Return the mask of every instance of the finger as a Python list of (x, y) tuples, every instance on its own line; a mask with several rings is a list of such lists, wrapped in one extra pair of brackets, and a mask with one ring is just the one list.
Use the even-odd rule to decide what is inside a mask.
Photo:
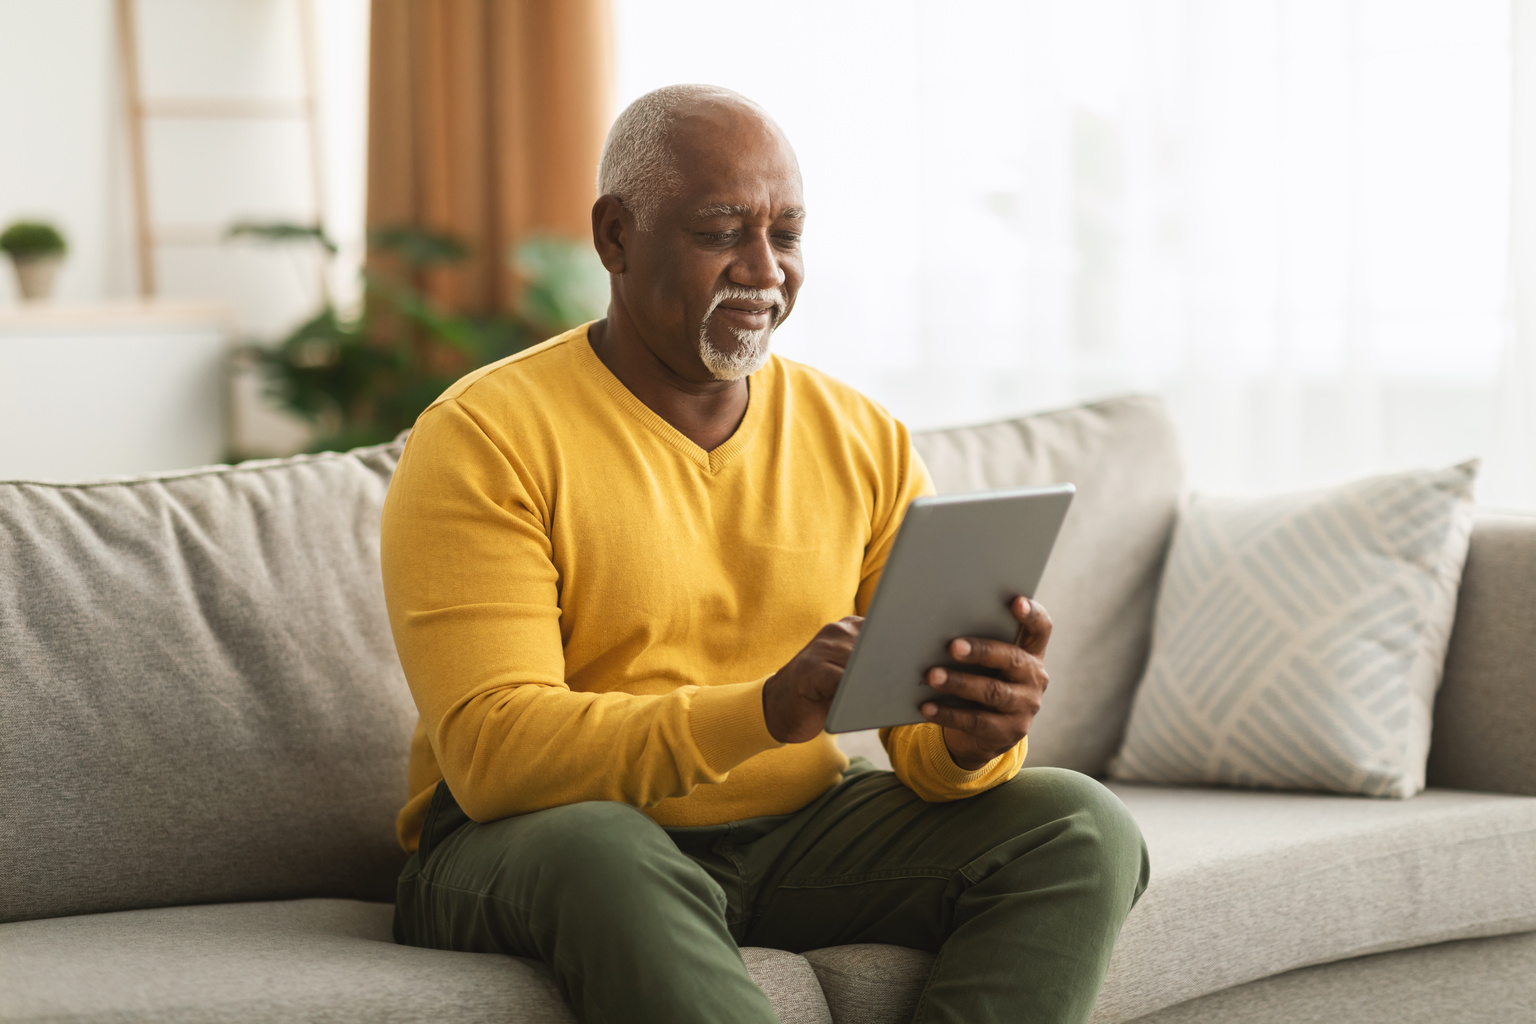
[(1013, 675), (1023, 670), (1026, 657), (1021, 648), (1011, 643), (980, 638), (964, 637), (950, 642), (950, 654), (958, 661), (998, 669)]
[(836, 621), (828, 624), (820, 631), (822, 635), (836, 636), (853, 638), (857, 636), (864, 620), (861, 616), (846, 616)]
[(814, 699), (823, 702), (830, 702), (835, 695), (843, 676), (843, 666), (823, 662), (810, 677)]
[(1049, 641), (1053, 627), (1052, 620), (1042, 605), (1020, 595), (1011, 603), (1010, 610), (1020, 627), (1017, 645), (1028, 653), (1038, 657), (1043, 656)]
[(944, 694), (968, 700), (1003, 713), (1010, 713), (1020, 709), (1023, 700), (1014, 685), (994, 677), (963, 673), (936, 667), (928, 672), (927, 681), (932, 688)]
[(839, 675), (845, 669), (850, 658), (855, 643), (851, 638), (846, 640), (834, 637), (820, 639), (815, 645), (814, 652), (817, 658), (821, 663), (835, 667)]
[(927, 720), (948, 728), (952, 728), (975, 737), (985, 746), (1003, 748), (1013, 745), (1007, 739), (1007, 717), (995, 713), (950, 707), (930, 702), (922, 705), (922, 711)]

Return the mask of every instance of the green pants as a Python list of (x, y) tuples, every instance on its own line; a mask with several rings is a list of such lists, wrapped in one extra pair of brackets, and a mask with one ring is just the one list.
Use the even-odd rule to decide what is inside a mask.
[(580, 1019), (589, 1024), (652, 1021), (674, 1024), (777, 1021), (768, 1001), (748, 976), (736, 947), (750, 945), (798, 951), (849, 943), (892, 943), (938, 954), (914, 1019), (921, 1022), (1076, 1022), (1088, 1019), (1123, 921), (1148, 881), (1148, 860), (1139, 831), (1121, 801), (1091, 778), (1064, 770), (1034, 767), (987, 793), (953, 803), (926, 804), (893, 776), (857, 760), (838, 785), (798, 813), (702, 827), (664, 829), (632, 806), (607, 802), (580, 803), (481, 824), (468, 820), (441, 783), (428, 812), (420, 848), (400, 878), (395, 924), (396, 941), (426, 947), (536, 957), (549, 964)]

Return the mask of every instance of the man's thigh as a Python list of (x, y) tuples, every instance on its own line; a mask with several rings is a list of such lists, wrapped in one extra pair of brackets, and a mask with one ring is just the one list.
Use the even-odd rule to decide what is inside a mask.
[(723, 891), (701, 869), (681, 853), (658, 825), (631, 806), (604, 802), (580, 803), (484, 823), (471, 822), (449, 798), (435, 801), (424, 830), (423, 846), (402, 875), (397, 893), (396, 939), (407, 944), (472, 952), (489, 952), (554, 959), (561, 933), (575, 936), (610, 935), (631, 928), (643, 931), (680, 901), (697, 905), (710, 917), (718, 916), (726, 901)]
[(1145, 883), (1145, 861), (1139, 832), (1118, 799), (1099, 783), (1078, 773), (1052, 768), (1030, 768), (1006, 784), (964, 800), (927, 804), (889, 772), (871, 771), (850, 775), (833, 791), (753, 846), (746, 857), (755, 897), (745, 942), (797, 951), (846, 943), (883, 942), (937, 952), (956, 925), (964, 893), (1004, 869), (1019, 875), (1018, 861), (1056, 844), (1050, 854), (1059, 870), (1063, 858), (1087, 876), (1100, 870), (1102, 846), (1126, 862), (1125, 849), (1142, 848), (1142, 887)]

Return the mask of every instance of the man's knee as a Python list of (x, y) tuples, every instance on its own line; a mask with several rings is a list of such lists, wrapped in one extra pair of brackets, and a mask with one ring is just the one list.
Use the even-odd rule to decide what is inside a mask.
[(1055, 839), (1073, 848), (1083, 871), (1093, 874), (1097, 883), (1108, 889), (1125, 894), (1133, 904), (1147, 886), (1150, 867), (1143, 836), (1133, 817), (1120, 799), (1103, 784), (1083, 773), (1057, 768), (1028, 768), (1002, 788), (1035, 820), (1047, 819), (1045, 827), (1056, 834)]

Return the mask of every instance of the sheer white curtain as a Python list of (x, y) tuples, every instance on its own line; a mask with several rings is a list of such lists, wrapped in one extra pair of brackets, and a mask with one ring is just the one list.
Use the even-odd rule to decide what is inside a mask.
[(1532, 170), (1531, 0), (915, 0), (881, 3), (781, 0), (771, 15), (694, 0), (616, 0), (620, 104), (661, 83), (715, 81), (757, 98), (783, 123), (802, 159), (808, 199), (807, 284), (778, 349), (849, 380), (915, 427), (978, 421), (1130, 390), (1166, 396), (1180, 424), (1194, 486), (1208, 490), (1275, 490), (1481, 454), (1489, 459), (1481, 495), (1488, 502), (1536, 507), (1535, 322), (1531, 282), (1510, 275), (1511, 261), (1532, 260), (1532, 183), (1511, 175), (1513, 160)]

